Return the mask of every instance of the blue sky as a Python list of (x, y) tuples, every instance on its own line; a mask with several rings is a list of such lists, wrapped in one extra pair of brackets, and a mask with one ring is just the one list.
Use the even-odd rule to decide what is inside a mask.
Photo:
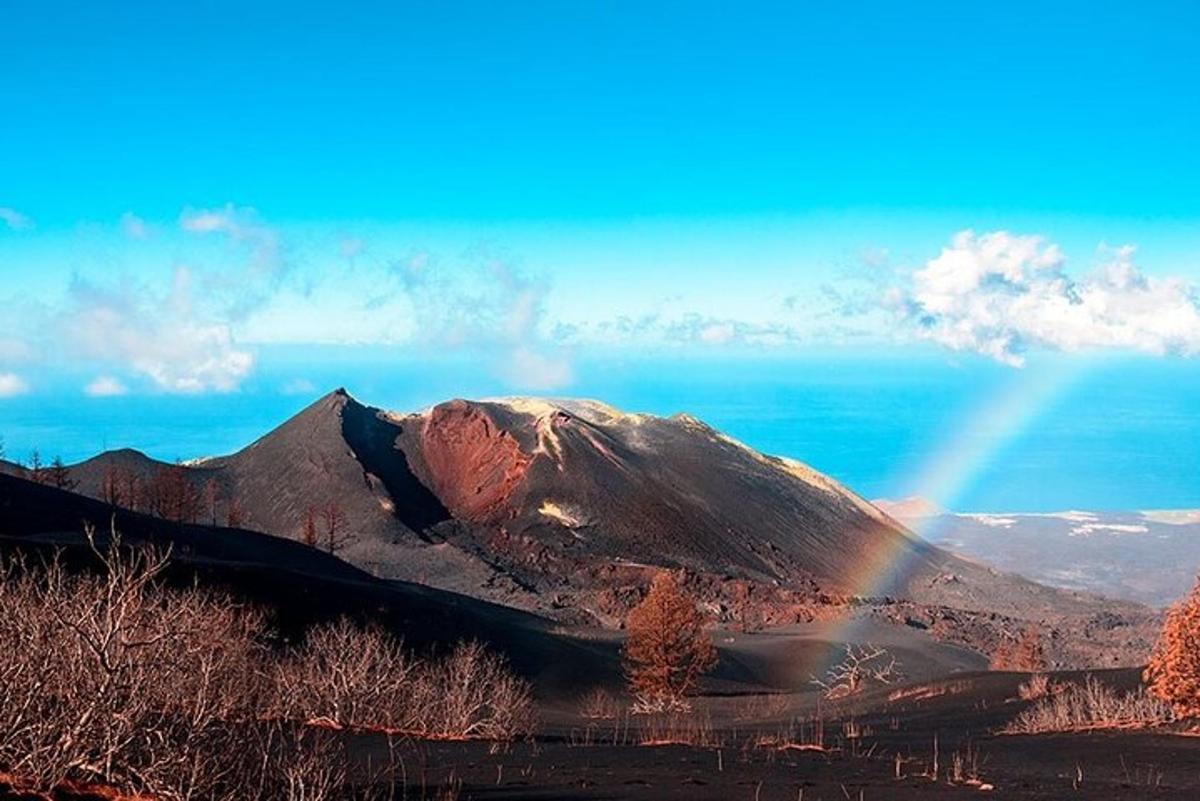
[[(0, 419), (12, 449), (52, 436), (49, 446), (75, 452), (71, 432), (48, 435), (31, 411), (87, 397), (73, 416), (79, 431), (95, 426), (97, 409), (142, 397), (169, 400), (174, 418), (210, 419), (212, 398), (256, 408), (247, 421), (273, 420), (327, 383), (379, 383), (383, 401), (416, 402), (431, 394), (396, 390), (400, 376), (450, 394), (613, 391), (635, 407), (714, 402), (710, 394), (689, 395), (682, 364), (735, 385), (759, 382), (765, 365), (841, 364), (848, 377), (919, 356), (943, 371), (924, 373), (933, 387), (961, 382), (965, 364), (1003, 376), (1066, 357), (1174, 371), (1200, 349), (1200, 149), (1200, 51), (1194, 45), (1200, 11), (1190, 3), (829, 4), (375, 3), (61, 3), (7, 1), (0, 34), (0, 296)], [(644, 387), (647, 363), (679, 377), (677, 390), (615, 391), (613, 379)], [(137, 432), (133, 416), (110, 433), (123, 440)], [(758, 430), (765, 446), (794, 440)], [(181, 456), (208, 449), (193, 439)]]

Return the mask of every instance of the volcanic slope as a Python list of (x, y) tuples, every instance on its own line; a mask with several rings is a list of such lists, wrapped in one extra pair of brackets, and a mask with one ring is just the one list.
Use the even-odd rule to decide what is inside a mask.
[[(615, 625), (640, 594), (648, 572), (659, 567), (687, 568), (691, 586), (718, 619), (769, 624), (812, 620), (863, 595), (888, 606), (886, 614), (919, 628), (962, 627), (990, 616), (992, 630), (1010, 631), (1021, 619), (1051, 624), (1070, 618), (1075, 631), (1126, 639), (1134, 650), (1146, 646), (1134, 629), (1149, 617), (1141, 607), (1045, 587), (951, 555), (913, 536), (901, 524), (836, 482), (800, 462), (760, 454), (687, 415), (664, 417), (623, 413), (598, 402), (512, 398), (487, 401), (452, 400), (415, 414), (394, 414), (365, 406), (338, 389), (240, 452), (189, 466), (195, 482), (212, 480), (244, 509), (244, 526), (295, 539), (302, 537), (306, 517), (335, 505), (343, 519), (339, 556), (377, 575), (415, 581), (570, 620)], [(96, 495), (105, 455), (78, 471), (81, 491)], [(951, 609), (973, 613), (966, 622)]]

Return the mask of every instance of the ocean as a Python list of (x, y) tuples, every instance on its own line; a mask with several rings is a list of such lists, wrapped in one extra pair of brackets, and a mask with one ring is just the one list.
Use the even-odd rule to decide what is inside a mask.
[[(960, 362), (927, 353), (885, 358), (853, 353), (725, 358), (664, 354), (628, 358), (594, 355), (575, 359), (572, 384), (552, 394), (596, 398), (624, 410), (666, 414), (686, 412), (764, 452), (797, 458), (838, 479), (866, 498), (924, 496), (954, 511), (1031, 512), (1076, 509), (1103, 511), (1200, 507), (1200, 366), (1179, 358), (1092, 361), (1044, 358), (1019, 371), (973, 358)], [(369, 352), (299, 349), (262, 352), (255, 376), (238, 392), (202, 396), (138, 394), (112, 398), (88, 398), (78, 388), (63, 385), (0, 401), (0, 431), (9, 458), (25, 459), (35, 447), (44, 459), (79, 460), (106, 448), (133, 447), (168, 461), (220, 454), (245, 446), (325, 392), (343, 385), (362, 402), (400, 411), (419, 409), (446, 398), (514, 394), (481, 357), (423, 360), (378, 349)]]

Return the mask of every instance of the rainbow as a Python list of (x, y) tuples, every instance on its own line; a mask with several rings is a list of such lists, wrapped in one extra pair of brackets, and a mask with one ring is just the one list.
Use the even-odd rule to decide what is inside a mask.
[[(1018, 442), (1042, 416), (1055, 407), (1064, 395), (1095, 367), (1095, 360), (1078, 357), (1014, 371), (1001, 392), (993, 394), (948, 428), (948, 436), (914, 472), (910, 494), (931, 501), (948, 512), (958, 510), (959, 501), (977, 486), (982, 476)], [(901, 538), (877, 537), (859, 557), (859, 565), (850, 582), (852, 595), (865, 598), (881, 597), (904, 584), (921, 553)], [(820, 649), (812, 675), (822, 675), (840, 658), (845, 643), (863, 643), (860, 631), (864, 619), (851, 608), (823, 636), (829, 647)], [(936, 542), (946, 519), (931, 516), (910, 528), (920, 538)]]

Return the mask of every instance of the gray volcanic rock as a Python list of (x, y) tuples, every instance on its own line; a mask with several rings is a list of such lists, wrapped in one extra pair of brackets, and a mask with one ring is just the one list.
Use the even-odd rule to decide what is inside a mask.
[[(344, 516), (348, 544), (337, 555), (378, 576), (415, 581), (571, 621), (618, 625), (656, 568), (686, 568), (691, 588), (717, 619), (757, 625), (817, 620), (848, 604), (881, 604), (897, 621), (932, 629), (1009, 631), (1026, 619), (1052, 626), (1064, 620), (1102, 621), (1102, 637), (1133, 653), (1148, 645), (1139, 626), (1151, 617), (1143, 608), (1051, 588), (962, 559), (919, 539), (896, 520), (826, 476), (799, 462), (761, 454), (691, 417), (626, 414), (598, 402), (514, 398), (485, 401), (452, 400), (415, 414), (393, 414), (362, 405), (338, 389), (240, 452), (187, 466), (188, 475), (198, 484), (211, 481), (244, 509), (243, 526), (299, 540), (307, 514), (335, 503)], [(108, 454), (79, 466), (80, 490), (95, 495)]]

